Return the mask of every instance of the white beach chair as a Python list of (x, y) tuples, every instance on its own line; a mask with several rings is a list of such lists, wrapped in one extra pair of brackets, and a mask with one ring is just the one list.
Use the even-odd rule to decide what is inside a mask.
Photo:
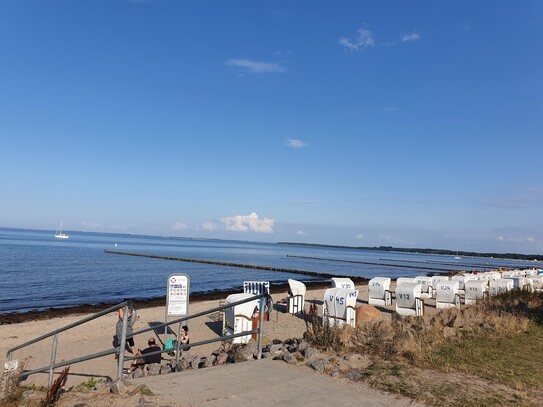
[(464, 285), (465, 287), (465, 282), (472, 280), (476, 280), (478, 279), (477, 275), (467, 273), (467, 274), (458, 275), (452, 276), (451, 281), (458, 281), (458, 294), (463, 295), (465, 294), (465, 290)]
[(496, 280), (502, 278), (502, 276), (500, 272), (494, 271), (489, 271), (484, 273), (483, 274), (488, 277), (487, 278), (488, 281)]
[(501, 277), (504, 279), (511, 279), (515, 277), (516, 277), (516, 272), (513, 270), (509, 270), (504, 272), (503, 272)]
[(511, 279), (505, 279), (501, 278), (503, 279), (494, 280), (489, 282), (489, 296), (493, 296), (510, 291), (513, 289), (514, 285), (514, 281)]
[(482, 280), (470, 280), (465, 283), (465, 304), (468, 305), (475, 304), (479, 300), (485, 298), (488, 294), (488, 281)]
[(450, 280), (448, 276), (440, 275), (436, 275), (438, 276), (432, 276), (432, 281), (433, 295), (435, 298), (436, 294), (436, 288), (438, 283), (442, 281), (448, 281)]
[(425, 299), (429, 299), (433, 297), (433, 292), (432, 277), (426, 276), (419, 276), (415, 277), (415, 283), (420, 284), (421, 284), (421, 298)]
[(543, 275), (534, 275), (530, 277), (530, 279), (532, 282), (534, 291), (540, 292), (543, 291)]
[(388, 306), (392, 304), (392, 294), (390, 290), (391, 279), (387, 277), (376, 277), (371, 279), (368, 283), (368, 303), (372, 305)]
[[(258, 307), (259, 300), (254, 300), (246, 303), (237, 305), (224, 310), (223, 319), (223, 335), (232, 335), (252, 330), (252, 317), (256, 307), (257, 309)], [(230, 304), (255, 296), (251, 293), (230, 294), (225, 300), (224, 305)], [(234, 344), (246, 344), (251, 338), (251, 334), (232, 339)]]
[(436, 288), (436, 308), (451, 308), (455, 307), (460, 308), (461, 300), (459, 292), (459, 280), (444, 281), (439, 282)]
[(522, 277), (514, 277), (513, 279), (512, 277), (513, 283), (513, 289), (517, 289), (524, 290), (532, 291), (533, 289), (533, 284), (531, 279), (530, 278)]
[(396, 287), (403, 284), (408, 283), (416, 283), (415, 278), (405, 277), (398, 277), (396, 281)]
[[(266, 294), (270, 294), (270, 283), (267, 281), (244, 281), (243, 285), (244, 289), (244, 293), (249, 293), (255, 295)], [(265, 297), (263, 300), (263, 306), (265, 310), (272, 305), (267, 303), (267, 299)]]
[(532, 268), (524, 270), (525, 274), (526, 277), (530, 277), (538, 275), (538, 270), (534, 268)]
[(331, 279), (332, 283), (332, 288), (341, 288), (346, 289), (353, 290), (355, 289), (355, 285), (353, 281), (351, 279), (347, 278), (333, 278)]
[(396, 287), (396, 312), (401, 315), (408, 316), (422, 316), (424, 312), (424, 302), (420, 297), (422, 288), (421, 284), (413, 283), (403, 283)]
[(306, 288), (305, 284), (299, 281), (291, 279), (288, 279), (288, 283), (290, 288), (288, 297), (287, 298), (287, 313), (295, 314), (304, 311), (304, 306), (305, 300)]
[(331, 326), (349, 324), (354, 327), (356, 326), (356, 302), (358, 295), (358, 290), (354, 290), (338, 288), (331, 288), (325, 291), (323, 307), (323, 324), (327, 323)]

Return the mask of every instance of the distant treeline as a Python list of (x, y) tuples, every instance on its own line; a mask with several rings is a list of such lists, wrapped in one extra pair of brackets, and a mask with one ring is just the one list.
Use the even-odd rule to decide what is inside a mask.
[(306, 243), (278, 242), (278, 244), (304, 246), (332, 248), (339, 248), (363, 250), (375, 250), (389, 252), (416, 253), (423, 254), (445, 255), (469, 257), (479, 257), (496, 258), (532, 261), (532, 260), (543, 261), (543, 255), (537, 255), (533, 254), (529, 255), (514, 253), (482, 253), (462, 251), (456, 251), (441, 249), (419, 248), (400, 248), (389, 246), (361, 247), (336, 245), (316, 244)]

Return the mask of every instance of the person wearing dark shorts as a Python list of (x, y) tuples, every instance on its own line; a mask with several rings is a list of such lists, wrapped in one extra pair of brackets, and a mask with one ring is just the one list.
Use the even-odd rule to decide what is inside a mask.
[[(135, 308), (133, 303), (129, 303), (128, 311), (128, 315), (126, 337), (127, 335), (126, 344), (126, 350), (127, 350), (134, 355), (136, 354), (135, 343), (133, 337), (131, 336), (133, 333), (133, 326), (135, 322), (139, 317), (137, 316)], [(123, 320), (124, 316), (123, 308), (119, 308), (118, 313), (118, 320), (116, 324), (116, 340), (117, 344), (116, 346), (120, 345), (120, 341), (122, 333)]]

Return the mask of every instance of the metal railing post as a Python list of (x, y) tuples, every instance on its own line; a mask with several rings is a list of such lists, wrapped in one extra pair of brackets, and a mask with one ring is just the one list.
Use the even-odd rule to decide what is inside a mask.
[(263, 306), (264, 304), (264, 297), (260, 297), (260, 311), (259, 315), (258, 336), (258, 348), (257, 359), (261, 359), (262, 351), (262, 334), (264, 317), (264, 313), (265, 311)]
[(49, 370), (48, 386), (51, 387), (53, 383), (53, 378), (54, 370), (56, 359), (57, 347), (58, 337), (58, 333), (55, 333), (53, 337), (53, 341), (52, 346), (50, 363)]
[(176, 358), (176, 369), (180, 368), (179, 367), (180, 353), (181, 353), (180, 349), (181, 341), (181, 330), (182, 322), (179, 322), (177, 333), (176, 350), (176, 354), (175, 352)]
[(119, 379), (122, 378), (123, 367), (124, 363), (124, 354), (126, 347), (126, 341), (128, 321), (128, 305), (123, 306), (123, 317), (122, 332), (119, 345), (117, 378)]

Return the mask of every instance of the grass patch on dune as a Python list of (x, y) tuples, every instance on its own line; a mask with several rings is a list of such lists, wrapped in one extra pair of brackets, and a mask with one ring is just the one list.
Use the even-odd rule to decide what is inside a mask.
[(543, 326), (536, 324), (531, 324), (526, 332), (505, 335), (497, 337), (487, 336), (460, 342), (449, 343), (431, 352), (429, 365), (447, 371), (457, 371), (478, 376), (491, 381), (495, 381), (513, 388), (523, 390), (536, 388), (543, 383)]
[(374, 364), (364, 371), (364, 380), (373, 387), (437, 406), (520, 406), (527, 407), (543, 405), (543, 394), (539, 391), (543, 378), (543, 294), (517, 290), (506, 294), (490, 298), (475, 305), (443, 310), (432, 316), (416, 317), (404, 317), (394, 314), (390, 320), (370, 321), (359, 324), (356, 328), (346, 327), (340, 328), (327, 326), (315, 313), (306, 315), (306, 339), (314, 345), (322, 349), (333, 350), (338, 354), (357, 353), (371, 355)]

